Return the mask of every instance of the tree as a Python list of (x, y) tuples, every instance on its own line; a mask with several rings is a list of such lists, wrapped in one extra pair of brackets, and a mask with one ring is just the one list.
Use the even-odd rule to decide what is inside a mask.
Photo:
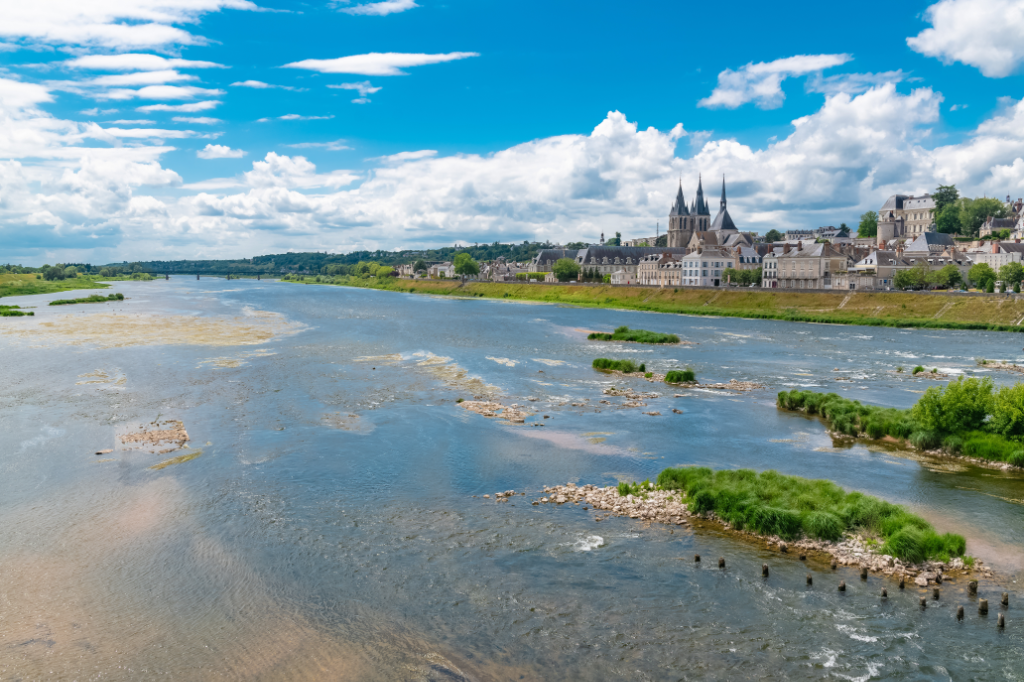
[(985, 288), (988, 283), (994, 282), (997, 276), (994, 270), (986, 263), (977, 263), (971, 267), (968, 273), (968, 279), (980, 288)]
[(964, 232), (971, 236), (976, 236), (981, 226), (988, 217), (1002, 218), (1006, 216), (1006, 206), (997, 199), (984, 197), (976, 199), (962, 199), (960, 203), (960, 219)]
[(940, 185), (934, 192), (932, 196), (935, 203), (935, 211), (937, 216), (941, 212), (943, 208), (949, 205), (955, 205), (959, 199), (959, 193), (955, 185), (944, 186)]
[(960, 232), (962, 227), (960, 216), (960, 206), (955, 202), (946, 205), (940, 209), (936, 209), (936, 228), (938, 232), (950, 234), (955, 234)]
[(939, 269), (928, 274), (928, 283), (944, 288), (955, 288), (961, 283), (962, 278), (958, 268), (953, 264), (949, 264)]
[(457, 254), (454, 258), (453, 263), (456, 274), (461, 275), (464, 281), (466, 276), (479, 274), (479, 267), (476, 261), (471, 257), (469, 253), (464, 252)]
[(605, 244), (607, 246), (621, 246), (621, 232), (616, 232), (615, 237), (607, 240)]
[(1017, 437), (1024, 436), (1024, 384), (1018, 383), (1011, 386), (1005, 386), (1000, 388), (993, 397), (992, 406), (992, 417), (988, 426), (995, 432), (1010, 437)]
[(667, 240), (668, 234), (664, 234), (657, 237), (654, 247), (667, 247)]
[(858, 237), (864, 238), (877, 236), (878, 214), (874, 211), (869, 211), (861, 215), (858, 230)]
[(553, 267), (553, 272), (557, 279), (562, 282), (569, 281), (576, 279), (580, 270), (580, 267), (575, 260), (568, 258), (561, 258), (556, 261)]
[(911, 410), (912, 419), (917, 422), (927, 431), (960, 434), (979, 429), (992, 409), (994, 384), (991, 378), (978, 379), (961, 377), (947, 385), (945, 389), (934, 387), (928, 388)]
[(413, 272), (419, 272), (427, 270), (427, 265), (423, 259), (419, 259), (414, 262), (413, 268)]
[(894, 277), (894, 284), (897, 289), (922, 289), (928, 284), (929, 278), (928, 267), (926, 263), (919, 263), (911, 268), (898, 271)]
[(765, 234), (764, 238), (766, 243), (772, 243), (784, 240), (784, 235), (776, 229), (771, 229)]
[(1012, 262), (1004, 265), (999, 269), (999, 278), (1003, 281), (1005, 286), (1014, 287), (1019, 286), (1024, 279), (1024, 266), (1016, 262)]

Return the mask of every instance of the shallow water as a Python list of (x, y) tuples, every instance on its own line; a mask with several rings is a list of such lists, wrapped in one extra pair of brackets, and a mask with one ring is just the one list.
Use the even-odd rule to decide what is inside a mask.
[[(115, 285), (127, 301), (49, 310), (46, 296), (19, 298), (19, 306), (37, 305), (35, 318), (0, 318), (0, 669), (0, 679), (310, 679), (394, 680), (639, 679), (1021, 679), (1024, 630), (1019, 589), (1024, 553), (1024, 476), (919, 459), (862, 445), (834, 447), (819, 421), (776, 411), (773, 395), (784, 388), (807, 386), (881, 404), (908, 406), (933, 382), (894, 373), (897, 364), (976, 373), (975, 357), (1024, 360), (1019, 335), (929, 330), (896, 330), (661, 315), (262, 282), (182, 279)], [(998, 568), (1000, 580), (981, 584), (993, 610), (981, 619), (961, 584), (945, 583), (941, 600), (919, 609), (919, 591), (797, 560), (713, 531), (688, 531), (615, 518), (598, 523), (580, 506), (529, 505), (543, 484), (643, 480), (674, 464), (744, 467), (817, 477), (906, 504), (944, 530), (968, 535), (968, 551)], [(595, 373), (589, 363), (595, 357), (638, 357), (654, 372), (689, 365), (703, 382), (753, 379), (770, 388), (747, 394), (687, 391)], [(193, 449), (162, 454), (126, 448), (117, 436), (152, 422), (182, 421)], [(586, 331), (623, 325), (675, 333), (698, 345), (667, 348), (585, 341)], [(537, 413), (520, 426), (470, 413), (455, 402), (476, 397), (520, 404)], [(628, 386), (662, 394), (638, 410), (600, 404), (605, 386)], [(1011, 592), (1006, 631), (997, 631), (998, 592)], [(185, 452), (199, 456), (155, 471), (151, 467)], [(507, 503), (494, 503), (494, 491), (528, 491)], [(727, 557), (727, 571), (711, 568), (717, 556)], [(962, 624), (953, 615), (961, 602), (968, 612)], [(771, 563), (771, 578), (761, 579), (760, 563)], [(998, 383), (1015, 377), (991, 371)]]

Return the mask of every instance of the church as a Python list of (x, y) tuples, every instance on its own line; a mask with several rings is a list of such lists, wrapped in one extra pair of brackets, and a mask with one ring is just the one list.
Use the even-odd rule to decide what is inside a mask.
[[(693, 246), (695, 235), (698, 241), (706, 241), (716, 245), (724, 245), (728, 237), (739, 232), (727, 210), (725, 179), (723, 175), (722, 191), (719, 212), (712, 222), (708, 204), (704, 197), (701, 178), (699, 177), (696, 197), (688, 209), (685, 201), (680, 180), (677, 196), (669, 215), (669, 224), (667, 246), (684, 248)], [(706, 233), (715, 233), (713, 236)]]

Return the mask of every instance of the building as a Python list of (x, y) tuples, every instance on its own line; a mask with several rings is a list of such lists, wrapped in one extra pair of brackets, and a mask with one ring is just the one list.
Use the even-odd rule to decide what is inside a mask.
[(653, 255), (659, 256), (664, 253), (669, 253), (675, 255), (681, 255), (686, 252), (686, 248), (674, 247), (625, 247), (591, 246), (577, 251), (575, 259), (583, 272), (595, 273), (601, 277), (623, 270), (629, 276), (639, 282), (638, 266), (645, 257)]
[(988, 246), (979, 251), (968, 254), (974, 263), (985, 263), (998, 273), (999, 269), (1004, 265), (1011, 263), (1021, 263), (1024, 258), (1024, 246), (1019, 238), (1011, 242), (1002, 242), (994, 241)]
[(788, 242), (782, 248), (782, 252), (778, 253), (777, 249), (763, 257), (764, 273), (772, 272), (771, 277), (765, 276), (762, 279), (762, 288), (809, 289), (832, 289), (832, 273), (847, 271), (853, 262), (852, 256), (842, 251), (839, 247), (826, 243), (805, 244), (799, 241), (794, 249)]
[(1006, 230), (1011, 234), (1016, 231), (1018, 222), (1017, 217), (1000, 218), (996, 218), (989, 216), (980, 228), (979, 233), (980, 237), (990, 236), (995, 232), (1001, 230)]
[(679, 286), (719, 286), (723, 284), (723, 271), (732, 266), (733, 257), (728, 251), (716, 248), (708, 248), (698, 251), (693, 251), (679, 259), (677, 267), (665, 269), (678, 271)]
[(920, 196), (916, 196), (898, 194), (890, 196), (878, 212), (880, 229), (882, 221), (891, 219), (893, 223), (900, 223), (904, 232), (895, 237), (916, 235), (935, 230), (935, 203), (932, 196), (926, 193)]
[(554, 265), (559, 259), (566, 258), (575, 259), (580, 251), (579, 249), (542, 249), (532, 261), (529, 267), (529, 272), (548, 272), (552, 271)]
[[(687, 208), (680, 182), (675, 202), (669, 213), (668, 247), (686, 247), (694, 231), (705, 231), (711, 228), (710, 210), (704, 198), (702, 186), (702, 180), (699, 176), (697, 193), (694, 202)], [(723, 202), (724, 200), (724, 178), (723, 180)]]

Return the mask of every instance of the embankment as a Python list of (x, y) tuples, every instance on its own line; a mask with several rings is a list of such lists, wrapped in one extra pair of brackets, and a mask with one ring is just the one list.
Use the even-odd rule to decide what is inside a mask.
[(581, 306), (682, 314), (873, 326), (961, 329), (1024, 332), (1024, 298), (1014, 296), (880, 292), (809, 292), (745, 289), (690, 289), (619, 287), (604, 285), (557, 285), (473, 282), (464, 285), (452, 280), (384, 280), (348, 278), (335, 282), (342, 285), (415, 293), (559, 303)]

